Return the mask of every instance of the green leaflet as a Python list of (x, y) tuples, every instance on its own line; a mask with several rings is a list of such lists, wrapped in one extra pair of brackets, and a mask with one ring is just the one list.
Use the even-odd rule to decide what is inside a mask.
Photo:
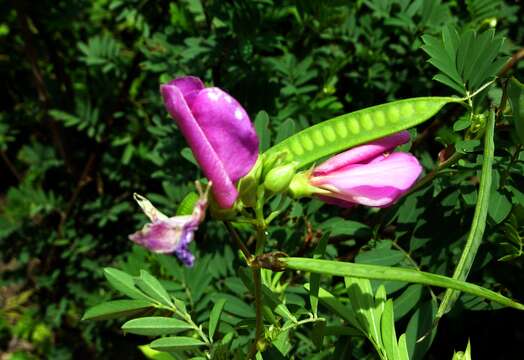
[(145, 317), (132, 319), (123, 324), (121, 328), (128, 333), (149, 336), (157, 336), (176, 333), (187, 330), (192, 329), (191, 325), (181, 320), (174, 318), (155, 316), (150, 317)]
[(400, 100), (367, 108), (336, 117), (310, 127), (288, 138), (264, 152), (267, 159), (281, 152), (287, 154), (287, 161), (296, 163), (298, 168), (302, 167), (328, 155), (334, 154), (346, 149), (410, 128), (427, 120), (437, 113), (443, 106), (451, 102), (462, 102), (460, 98), (444, 97), (421, 97)]
[(105, 320), (122, 317), (136, 315), (154, 306), (152, 303), (142, 300), (114, 300), (112, 301), (104, 302), (88, 309), (83, 316), (81, 320)]
[(207, 345), (205, 343), (197, 339), (189, 337), (164, 337), (155, 340), (149, 345), (152, 349), (162, 351), (166, 351), (170, 352), (178, 350), (192, 350), (201, 346)]
[(514, 301), (498, 293), (471, 283), (469, 283), (444, 276), (405, 268), (390, 267), (364, 264), (359, 264), (329, 260), (325, 260), (306, 258), (286, 257), (280, 259), (282, 265), (291, 270), (298, 270), (335, 276), (352, 277), (369, 279), (392, 280), (403, 281), (411, 283), (417, 283), (457, 290), (487, 299), (515, 309), (524, 310), (524, 305)]
[[(339, 301), (340, 297), (336, 298), (326, 290), (319, 288), (318, 297), (322, 304), (348, 322), (353, 327), (346, 327), (345, 331), (355, 336), (364, 335), (370, 340), (381, 359), (386, 360), (398, 360), (408, 357), (407, 347), (397, 340), (394, 322), (394, 317), (393, 300), (387, 299), (384, 286), (380, 286), (374, 294), (369, 279), (345, 277), (345, 281), (349, 303), (350, 304), (344, 305)], [(304, 286), (308, 291), (312, 291), (309, 283)]]

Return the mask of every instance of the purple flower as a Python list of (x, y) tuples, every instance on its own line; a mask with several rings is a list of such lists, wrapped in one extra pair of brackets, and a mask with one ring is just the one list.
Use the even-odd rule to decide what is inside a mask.
[(327, 202), (342, 206), (348, 207), (358, 204), (374, 207), (386, 207), (394, 203), (414, 184), (423, 169), (417, 159), (409, 153), (399, 152), (388, 153), (396, 147), (408, 141), (410, 136), (406, 130), (398, 133), (351, 149), (335, 156), (313, 169), (308, 182), (315, 188), (314, 192)]
[(130, 240), (156, 253), (175, 253), (178, 258), (187, 266), (193, 266), (194, 258), (188, 248), (189, 243), (193, 240), (194, 233), (204, 218), (207, 205), (207, 198), (210, 184), (204, 193), (199, 185), (197, 186), (200, 196), (195, 206), (191, 215), (168, 217), (159, 211), (144, 197), (135, 193), (134, 198), (142, 209), (151, 222), (145, 225), (142, 229), (128, 236)]
[(229, 208), (233, 205), (238, 196), (235, 183), (250, 171), (258, 158), (258, 139), (254, 128), (247, 113), (239, 103), (227, 93), (216, 87), (206, 88), (200, 79), (190, 76), (175, 79), (160, 88), (167, 110), (176, 121), (182, 133), (186, 139), (205, 175), (213, 184), (212, 192), (220, 207)]

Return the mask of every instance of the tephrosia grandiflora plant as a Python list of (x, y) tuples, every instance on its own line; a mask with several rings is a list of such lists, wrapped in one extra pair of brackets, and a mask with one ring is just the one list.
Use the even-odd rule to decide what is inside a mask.
[[(486, 91), (496, 86), (495, 76), (507, 59), (498, 56), (501, 38), (480, 36), (487, 55), (481, 57), (463, 42), (476, 40), (476, 33), (461, 34), (448, 27), (441, 38), (424, 37), (424, 49), (441, 73), (435, 78), (460, 93), (460, 97), (423, 97), (399, 100), (352, 112), (317, 124), (289, 136), (265, 151), (259, 153), (259, 140), (247, 112), (233, 97), (217, 87), (206, 88), (200, 79), (190, 76), (178, 78), (160, 87), (167, 110), (188, 142), (196, 161), (207, 179), (196, 180), (198, 195), (192, 193), (182, 202), (176, 216), (169, 217), (160, 212), (145, 197), (134, 195), (150, 222), (131, 236), (131, 240), (154, 252), (175, 254), (184, 265), (199, 267), (199, 258), (192, 255), (188, 248), (207, 210), (207, 221), (222, 221), (244, 264), (236, 270), (243, 282), (226, 285), (248, 290), (255, 309), (228, 294), (203, 302), (204, 315), (195, 318), (184, 302), (176, 296), (176, 288), (170, 289), (145, 270), (136, 278), (116, 269), (106, 269), (105, 274), (112, 286), (131, 299), (109, 301), (88, 310), (84, 319), (104, 319), (123, 316), (133, 317), (122, 326), (125, 332), (155, 337), (143, 351), (153, 359), (157, 351), (172, 353), (169, 359), (202, 358), (270, 358), (293, 357), (293, 336), (304, 326), (312, 326), (314, 335), (310, 345), (326, 356), (344, 356), (331, 349), (323, 349), (323, 339), (332, 336), (362, 336), (368, 339), (381, 359), (399, 359), (420, 358), (430, 345), (440, 317), (445, 316), (461, 292), (499, 305), (524, 311), (524, 306), (501, 294), (465, 281), (483, 236), (491, 187), (494, 152), (494, 126), (503, 116), (507, 99), (507, 83), (497, 108), (481, 107)], [(442, 170), (455, 164), (467, 154), (467, 147), (483, 141), (484, 147), (478, 194), (471, 229), (453, 277), (421, 271), (407, 254), (397, 253), (411, 261), (404, 266), (388, 266), (387, 261), (368, 264), (332, 258), (327, 251), (328, 235), (315, 239), (315, 249), (310, 256), (294, 257), (268, 234), (268, 225), (283, 216), (292, 202), (304, 198), (313, 198), (322, 206), (340, 206), (340, 213), (364, 206), (380, 209), (398, 205), (406, 193), (420, 190)], [(452, 103), (464, 113), (465, 132), (463, 146), (443, 158), (437, 167), (422, 177), (423, 167), (415, 154), (409, 153), (410, 129), (432, 118), (445, 106)], [(408, 311), (390, 295), (407, 284), (412, 284), (406, 289), (404, 301), (427, 286), (430, 294), (428, 325), (424, 333), (413, 334), (409, 324), (405, 333), (397, 337), (394, 322)], [(522, 85), (514, 80), (509, 87), (514, 115), (520, 111)], [(321, 286), (322, 277), (343, 277), (328, 290)], [(293, 293), (286, 291), (293, 277), (304, 285)], [(439, 307), (436, 291), (428, 287), (446, 288)], [(337, 320), (322, 315), (319, 304), (324, 312), (332, 312)], [(387, 252), (394, 243), (390, 242), (382, 250)], [(390, 217), (383, 220), (393, 224), (396, 218)], [(187, 281), (203, 281), (202, 277)], [(469, 63), (468, 56), (476, 57)]]

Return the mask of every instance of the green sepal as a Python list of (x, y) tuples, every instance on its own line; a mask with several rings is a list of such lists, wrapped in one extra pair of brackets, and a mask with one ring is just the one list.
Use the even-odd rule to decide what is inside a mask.
[(296, 174), (292, 179), (289, 185), (289, 194), (295, 198), (310, 197), (314, 194), (321, 194), (327, 191), (321, 189), (310, 184), (310, 175), (311, 171), (305, 171)]
[(213, 196), (210, 196), (208, 203), (208, 209), (209, 213), (213, 219), (220, 220), (232, 220), (236, 219), (238, 213), (242, 210), (243, 206), (242, 202), (237, 200), (231, 208), (221, 208), (216, 201)]
[(263, 160), (263, 156), (260, 154), (255, 164), (247, 175), (240, 179), (237, 187), (239, 194), (239, 198), (242, 202), (244, 206), (249, 207), (254, 207), (256, 203), (256, 190), (259, 183), (262, 174)]

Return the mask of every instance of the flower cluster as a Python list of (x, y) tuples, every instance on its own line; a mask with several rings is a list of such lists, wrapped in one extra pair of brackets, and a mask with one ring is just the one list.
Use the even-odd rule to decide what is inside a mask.
[[(257, 160), (259, 142), (254, 128), (246, 111), (235, 99), (221, 89), (214, 87), (206, 88), (200, 79), (190, 76), (178, 78), (160, 87), (165, 106), (189, 144), (196, 159), (209, 181), (209, 185), (205, 192), (199, 188), (200, 195), (191, 215), (168, 217), (160, 212), (145, 197), (135, 194), (135, 199), (151, 222), (141, 230), (131, 235), (130, 239), (156, 253), (175, 253), (183, 263), (190, 266), (194, 263), (194, 256), (188, 251), (188, 245), (192, 240), (199, 224), (203, 221), (207, 205), (208, 190), (210, 189), (219, 208), (230, 209), (238, 199), (237, 183), (253, 168)], [(359, 204), (375, 207), (385, 207), (391, 205), (411, 187), (420, 174), (422, 169), (417, 159), (409, 153), (393, 152), (394, 148), (409, 141), (409, 134), (405, 131), (353, 148), (335, 156), (311, 170), (294, 175), (291, 181), (284, 179), (276, 184), (269, 182), (270, 191), (280, 191), (281, 183), (289, 184), (289, 191), (296, 196), (316, 196), (329, 203), (347, 207)], [(273, 175), (279, 177), (281, 172), (295, 174), (284, 166), (275, 170)]]

